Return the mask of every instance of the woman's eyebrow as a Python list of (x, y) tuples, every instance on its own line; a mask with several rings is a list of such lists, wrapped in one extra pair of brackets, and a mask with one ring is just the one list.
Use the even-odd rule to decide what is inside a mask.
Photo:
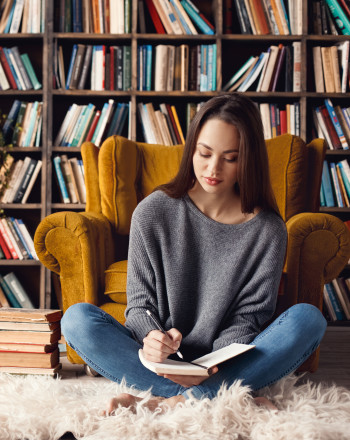
[[(234, 152), (238, 153), (239, 152), (238, 149), (230, 149), (232, 150), (227, 150), (223, 151), (223, 154), (230, 153), (236, 153)], [(198, 142), (198, 144), (202, 145), (202, 146), (211, 151), (213, 151), (213, 148), (212, 148), (206, 144), (202, 142)]]

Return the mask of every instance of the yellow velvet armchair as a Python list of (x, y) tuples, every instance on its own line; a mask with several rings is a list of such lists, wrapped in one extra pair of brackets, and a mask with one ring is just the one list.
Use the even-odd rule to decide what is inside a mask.
[[(37, 254), (41, 262), (60, 277), (64, 312), (70, 305), (79, 302), (88, 302), (99, 306), (123, 324), (126, 304), (126, 281), (128, 237), (132, 212), (139, 201), (151, 193), (156, 186), (170, 180), (177, 172), (184, 147), (180, 145), (171, 147), (131, 141), (119, 136), (114, 136), (105, 140), (100, 149), (89, 143), (83, 143), (81, 150), (84, 164), (87, 199), (86, 212), (57, 212), (43, 219), (36, 231), (34, 241)], [(343, 222), (334, 216), (318, 213), (320, 184), (325, 151), (324, 140), (317, 139), (308, 144), (296, 136), (283, 135), (266, 142), (268, 153), (272, 185), (281, 214), (286, 223), (288, 231), (288, 245), (276, 315), (295, 303), (306, 302), (322, 308), (323, 285), (338, 275), (350, 258), (350, 235)], [(318, 362), (318, 351), (302, 367), (302, 371), (316, 371)], [(80, 357), (68, 347), (68, 359), (74, 363), (83, 363)]]

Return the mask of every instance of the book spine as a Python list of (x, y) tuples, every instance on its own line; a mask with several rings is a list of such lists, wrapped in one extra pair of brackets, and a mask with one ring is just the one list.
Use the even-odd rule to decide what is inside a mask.
[(21, 304), (19, 302), (15, 296), (12, 291), (7, 284), (2, 275), (0, 275), (0, 285), (8, 300), (12, 307), (17, 308), (22, 308)]
[(26, 69), (30, 79), (33, 85), (34, 90), (37, 90), (41, 89), (42, 86), (40, 82), (39, 82), (32, 65), (30, 60), (28, 54), (22, 54), (21, 57), (23, 63)]
[(17, 300), (21, 305), (21, 307), (26, 308), (34, 308), (34, 306), (27, 293), (20, 282), (16, 276), (13, 272), (10, 272), (3, 277), (5, 281), (9, 287), (11, 289)]
[(181, 0), (181, 4), (190, 17), (193, 21), (204, 34), (210, 35), (214, 35), (214, 31), (207, 23), (192, 7), (186, 0)]
[(14, 228), (18, 236), (26, 250), (27, 254), (29, 259), (34, 259), (29, 246), (25, 238), (24, 237), (22, 232), (15, 218), (14, 217), (10, 217), (9, 220), (11, 221)]
[(21, 231), (24, 238), (28, 246), (29, 246), (30, 252), (32, 256), (35, 260), (39, 260), (39, 259), (36, 253), (33, 240), (27, 228), (22, 219), (15, 219), (15, 222), (18, 226)]
[(13, 239), (17, 247), (17, 252), (21, 254), (23, 259), (25, 260), (29, 258), (29, 255), (27, 250), (20, 238), (10, 218), (6, 217), (5, 219), (7, 223), (9, 230), (11, 233), (11, 239), (13, 236)]
[(331, 13), (335, 20), (338, 27), (343, 35), (350, 35), (350, 20), (349, 20), (336, 0), (325, 0), (331, 12)]
[(61, 168), (61, 159), (59, 156), (55, 156), (53, 160), (55, 171), (62, 197), (63, 201), (63, 203), (70, 203), (70, 200), (65, 182)]
[(325, 99), (324, 102), (328, 111), (331, 120), (338, 136), (341, 143), (341, 147), (346, 150), (349, 149), (349, 145), (348, 145), (345, 137), (338, 119), (334, 110), (334, 109), (333, 105), (330, 99)]
[(19, 258), (19, 256), (15, 249), (15, 248), (5, 228), (4, 224), (1, 219), (0, 222), (0, 232), (11, 254), (12, 258), (18, 260)]
[(342, 200), (340, 185), (336, 171), (336, 167), (334, 162), (330, 162), (329, 166), (330, 164), (331, 175), (334, 187), (336, 198), (338, 206), (339, 207), (343, 208), (344, 207), (343, 198)]

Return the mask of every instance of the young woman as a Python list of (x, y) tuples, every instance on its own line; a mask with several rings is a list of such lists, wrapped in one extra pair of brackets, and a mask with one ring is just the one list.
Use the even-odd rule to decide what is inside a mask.
[[(69, 345), (98, 373), (116, 382), (125, 380), (126, 384), (141, 390), (152, 389), (151, 409), (165, 403), (170, 406), (183, 402), (191, 395), (199, 399), (203, 397), (213, 398), (224, 383), (229, 386), (239, 378), (254, 391), (269, 385), (297, 369), (319, 345), (326, 327), (325, 319), (317, 308), (307, 304), (298, 304), (286, 311), (265, 330), (260, 331), (274, 313), (287, 243), (286, 227), (278, 212), (270, 184), (267, 157), (260, 114), (255, 104), (242, 94), (217, 95), (206, 103), (195, 116), (190, 126), (180, 169), (173, 181), (160, 187), (138, 205), (133, 214), (129, 244), (126, 322), (124, 327), (99, 308), (89, 304), (77, 304), (69, 308), (63, 317), (62, 330)], [(138, 359), (138, 349), (143, 348), (146, 359), (159, 362), (175, 354), (179, 348), (187, 361), (226, 346), (234, 342), (257, 345), (254, 349), (215, 367), (210, 377), (157, 375), (144, 367)], [(133, 406), (138, 399), (129, 394), (122, 394), (111, 401), (107, 412), (113, 411), (118, 405)], [(162, 333), (146, 313), (149, 308), (168, 333)]]

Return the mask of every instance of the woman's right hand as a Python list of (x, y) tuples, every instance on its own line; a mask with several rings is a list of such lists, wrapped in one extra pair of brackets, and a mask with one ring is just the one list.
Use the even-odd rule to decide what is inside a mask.
[(182, 338), (182, 334), (176, 329), (172, 328), (165, 334), (158, 330), (154, 330), (150, 331), (143, 341), (143, 351), (146, 359), (153, 362), (161, 362), (168, 358), (172, 354), (173, 354), (178, 350), (181, 343)]

